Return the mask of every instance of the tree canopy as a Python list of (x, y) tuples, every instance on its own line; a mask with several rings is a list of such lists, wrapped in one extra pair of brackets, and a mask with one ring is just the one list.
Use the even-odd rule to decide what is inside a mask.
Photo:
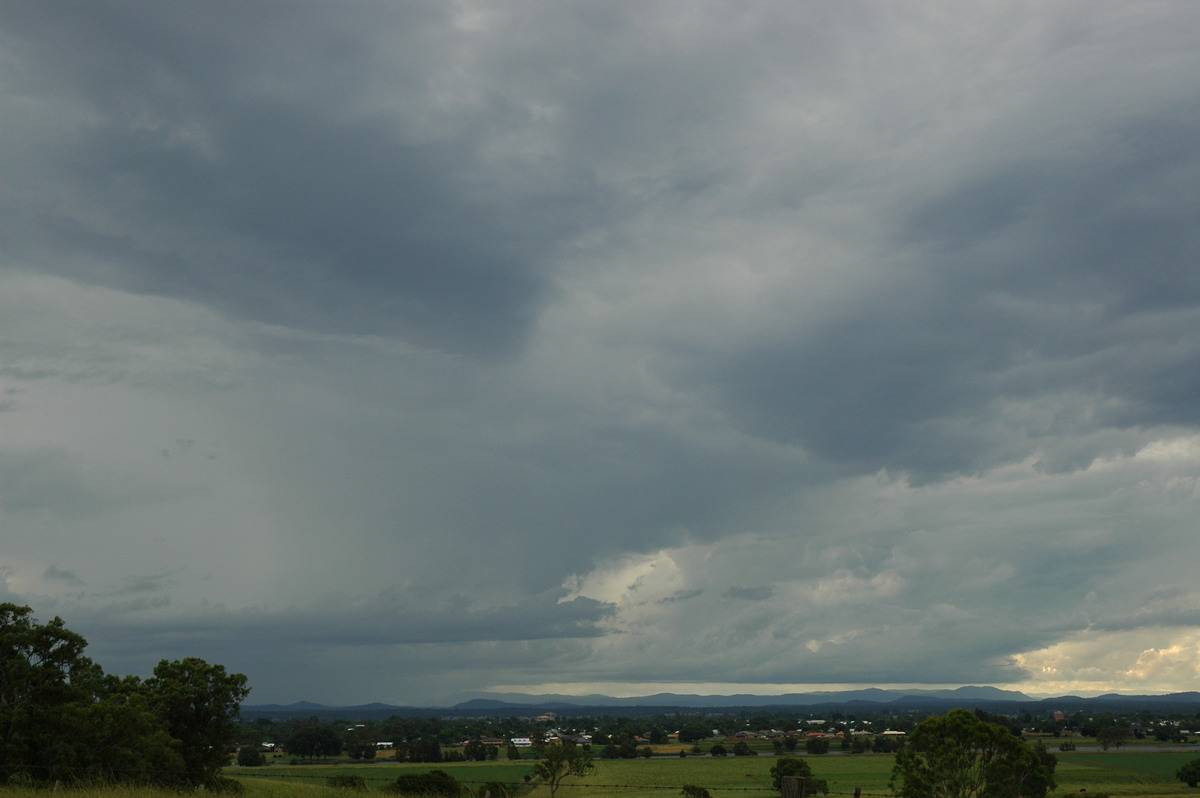
[(583, 748), (565, 740), (560, 743), (546, 745), (542, 752), (542, 760), (534, 766), (534, 775), (548, 785), (551, 798), (553, 798), (562, 782), (568, 776), (583, 777), (595, 771), (595, 766), (589, 753)]
[(790, 777), (803, 779), (805, 783), (805, 793), (810, 794), (818, 792), (827, 794), (829, 790), (827, 781), (815, 777), (808, 762), (798, 757), (779, 757), (773, 765), (770, 771), (773, 787), (777, 790), (782, 790), (784, 779)]
[(247, 693), (246, 677), (194, 658), (173, 662), (161, 661), (149, 680), (107, 675), (85, 655), (86, 639), (67, 629), (61, 617), (40, 624), (29, 607), (4, 602), (0, 606), (0, 784), (22, 781), (30, 783), (98, 781), (145, 782), (194, 785), (211, 782), (227, 759), (227, 746), (238, 738), (237, 712)]
[(965, 709), (956, 709), (945, 715), (927, 718), (918, 724), (909, 735), (903, 749), (897, 752), (892, 777), (892, 787), (899, 798), (1042, 798), (1056, 786), (1053, 775), (1057, 759), (1042, 746), (1031, 746), (1003, 726), (986, 722)]
[(1190, 787), (1196, 787), (1200, 782), (1200, 759), (1193, 759), (1188, 762), (1179, 769), (1176, 774), (1177, 779), (1185, 783)]

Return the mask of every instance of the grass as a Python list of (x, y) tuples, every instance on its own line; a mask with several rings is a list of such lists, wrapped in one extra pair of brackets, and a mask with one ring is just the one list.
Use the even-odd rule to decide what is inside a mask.
[[(778, 798), (771, 786), (769, 771), (776, 758), (770, 756), (713, 758), (693, 756), (627, 760), (596, 760), (597, 772), (584, 779), (569, 778), (560, 789), (557, 798), (677, 798), (684, 783), (707, 788), (715, 798)], [(487, 782), (524, 783), (524, 777), (532, 772), (532, 760), (510, 762), (415, 764), (389, 762), (369, 764), (274, 765), (262, 768), (230, 768), (225, 773), (246, 785), (245, 798), (347, 798), (348, 793), (327, 786), (326, 779), (331, 775), (362, 775), (372, 793), (404, 771), (444, 770), (471, 788)], [(1059, 754), (1057, 797), (1106, 794), (1119, 798), (1172, 798), (1200, 794), (1175, 779), (1174, 772), (1200, 752), (1151, 752), (1134, 750), (1115, 752), (1072, 752)], [(891, 795), (888, 786), (893, 759), (886, 754), (806, 756), (816, 776), (828, 780), (833, 797), (851, 795), (857, 786), (865, 797)], [(56, 790), (56, 798), (169, 798), (173, 793), (146, 788), (115, 787)], [(46, 790), (11, 788), (0, 790), (0, 798), (46, 798)], [(548, 789), (539, 785), (527, 798), (550, 798)]]
[(1193, 795), (1197, 793), (1175, 778), (1176, 771), (1185, 763), (1197, 758), (1197, 752), (1165, 752), (1123, 751), (1106, 753), (1080, 752), (1060, 754), (1056, 777), (1059, 783), (1058, 794), (1086, 791), (1090, 793), (1104, 792), (1114, 796), (1160, 796)]

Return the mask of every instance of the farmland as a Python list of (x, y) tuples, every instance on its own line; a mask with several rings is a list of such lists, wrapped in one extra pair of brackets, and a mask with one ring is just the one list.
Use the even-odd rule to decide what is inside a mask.
[[(584, 779), (567, 779), (560, 791), (560, 798), (674, 798), (685, 783), (706, 787), (716, 798), (774, 798), (769, 771), (775, 757), (693, 757), (625, 760), (596, 760), (597, 772)], [(1182, 764), (1198, 757), (1196, 752), (1076, 752), (1059, 754), (1057, 795), (1080, 794), (1138, 797), (1197, 794), (1173, 776)], [(325, 780), (332, 774), (362, 775), (369, 788), (378, 788), (402, 772), (425, 772), (435, 768), (447, 772), (472, 789), (490, 781), (521, 785), (532, 769), (530, 760), (515, 762), (356, 765), (352, 764), (284, 766), (226, 771), (247, 785), (248, 798), (269, 798), (273, 795), (325, 792)], [(829, 755), (808, 758), (816, 775), (828, 781), (832, 795), (851, 795), (858, 786), (864, 796), (887, 795), (892, 763), (891, 755)], [(530, 798), (545, 798), (549, 791), (535, 789)]]

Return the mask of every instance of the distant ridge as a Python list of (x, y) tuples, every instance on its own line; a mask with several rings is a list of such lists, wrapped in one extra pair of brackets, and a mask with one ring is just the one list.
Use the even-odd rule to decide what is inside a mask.
[(891, 689), (873, 688), (774, 695), (707, 695), (662, 693), (625, 699), (596, 694), (579, 695), (470, 692), (456, 695), (439, 706), (402, 706), (379, 703), (336, 707), (305, 701), (290, 704), (242, 705), (242, 719), (267, 718), (277, 720), (315, 716), (322, 720), (383, 720), (389, 717), (443, 716), (531, 715), (551, 711), (562, 714), (595, 715), (618, 710), (631, 716), (640, 715), (763, 708), (807, 708), (815, 711), (838, 708), (928, 710), (936, 713), (960, 706), (996, 708), (1017, 705), (1079, 711), (1089, 708), (1127, 709), (1138, 707), (1200, 711), (1200, 692), (1192, 691), (1158, 695), (1128, 695), (1110, 694), (1094, 697), (1064, 696), (1036, 699), (1024, 693), (987, 686), (966, 686), (954, 689)]
[(564, 706), (615, 706), (726, 707), (841, 704), (864, 702), (884, 704), (911, 698), (977, 701), (1019, 701), (1028, 702), (1036, 700), (1023, 693), (986, 686), (970, 686), (953, 689), (911, 689), (895, 690), (872, 688), (844, 691), (826, 691), (772, 695), (737, 694), (729, 695), (709, 695), (661, 693), (638, 697), (620, 698), (595, 694), (580, 696), (553, 694), (489, 693), (467, 693), (459, 697), (474, 696), (452, 704), (453, 708), (481, 707), (488, 703), (508, 705), (547, 707), (553, 704)]

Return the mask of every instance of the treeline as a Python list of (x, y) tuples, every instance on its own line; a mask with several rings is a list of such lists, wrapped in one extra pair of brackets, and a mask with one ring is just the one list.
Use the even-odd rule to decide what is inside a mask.
[(86, 639), (67, 628), (60, 617), (40, 624), (28, 607), (6, 602), (0, 605), (0, 785), (76, 783), (141, 783), (175, 787), (203, 785), (210, 788), (235, 788), (235, 783), (218, 778), (239, 733), (238, 708), (248, 693), (246, 677), (197, 658), (160, 662), (149, 679), (109, 675), (85, 655)]
[[(835, 710), (823, 716), (763, 711), (754, 712), (673, 714), (645, 717), (579, 716), (538, 719), (527, 717), (392, 717), (382, 721), (345, 719), (321, 722), (317, 717), (276, 721), (262, 716), (243, 724), (241, 743), (256, 750), (265, 742), (274, 743), (295, 759), (326, 759), (344, 754), (355, 760), (373, 760), (378, 742), (388, 741), (398, 761), (433, 763), (466, 760), (514, 759), (535, 754), (544, 736), (591, 736), (590, 749), (600, 759), (645, 757), (654, 753), (652, 747), (678, 743), (685, 753), (716, 755), (752, 756), (761, 752), (821, 754), (833, 751), (852, 753), (894, 753), (904, 745), (904, 736), (883, 734), (887, 731), (911, 732), (928, 715), (918, 710), (867, 711), (846, 714)], [(1027, 733), (1069, 740), (1081, 735), (1098, 739), (1103, 744), (1119, 747), (1125, 740), (1150, 736), (1175, 741), (1186, 738), (1181, 731), (1200, 721), (1194, 713), (1178, 714), (1142, 710), (1120, 715), (1104, 713), (1093, 716), (1020, 713), (1004, 714), (975, 709), (973, 714), (982, 721), (1005, 728), (1016, 737)], [(747, 732), (776, 732), (773, 738), (757, 739), (748, 744), (735, 736)], [(533, 750), (512, 748), (506, 742), (516, 736), (533, 740)], [(256, 763), (248, 753), (244, 764)]]

